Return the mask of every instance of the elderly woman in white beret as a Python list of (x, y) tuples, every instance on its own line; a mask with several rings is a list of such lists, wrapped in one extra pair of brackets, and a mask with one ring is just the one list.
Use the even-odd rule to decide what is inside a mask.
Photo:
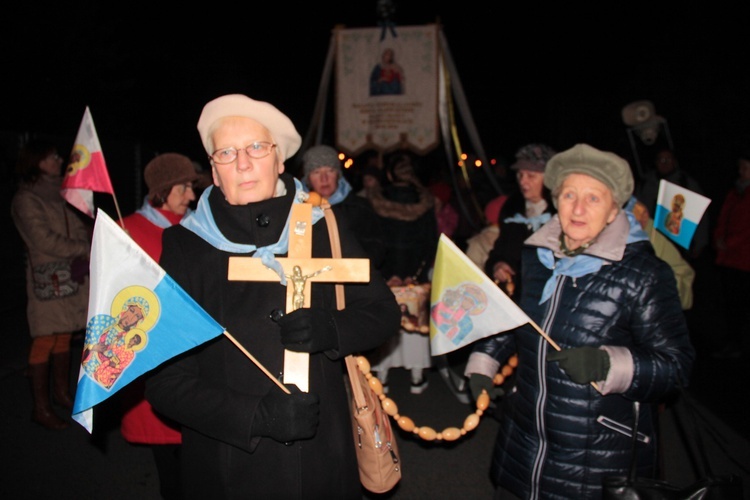
[(491, 379), (500, 364), (517, 351), (519, 360), (515, 387), (502, 401), (500, 424), (491, 466), (491, 476), (497, 487), (496, 498), (601, 498), (603, 477), (627, 475), (631, 454), (630, 430), (634, 427), (633, 401), (642, 403), (637, 431), (647, 438), (638, 447), (639, 476), (657, 476), (656, 405), (688, 382), (694, 356), (673, 273), (668, 265), (655, 256), (651, 244), (635, 218), (621, 208), (633, 192), (633, 176), (626, 160), (581, 143), (550, 158), (545, 171), (545, 185), (551, 189), (558, 214), (527, 239), (523, 254), (523, 291), (520, 306), (561, 350), (557, 350), (529, 325), (494, 337), (481, 352), (475, 350), (470, 383), (481, 384), (494, 393)]
[[(179, 223), (164, 230), (160, 264), (192, 297), (274, 376), (283, 377), (285, 350), (309, 353), (309, 393), (292, 386), (287, 395), (226, 336), (221, 336), (163, 365), (147, 382), (146, 397), (156, 410), (182, 425), (182, 486), (186, 498), (282, 498), (286, 499), (317, 498), (361, 499), (362, 495), (344, 374), (344, 356), (377, 347), (398, 331), (401, 314), (394, 296), (379, 273), (371, 265), (369, 282), (345, 287), (346, 310), (337, 310), (334, 283), (316, 283), (311, 286), (310, 306), (285, 314), (287, 289), (278, 258), (288, 255), (290, 215), (293, 204), (306, 202), (308, 196), (300, 181), (285, 172), (285, 163), (298, 149), (302, 140), (291, 121), (274, 106), (242, 95), (226, 95), (207, 103), (203, 110), (197, 127), (211, 163), (214, 185), (204, 190), (194, 211)], [(254, 256), (279, 273), (279, 281), (228, 281), (227, 271), (230, 256)], [(321, 209), (313, 209), (312, 257), (331, 258), (328, 229)], [(344, 224), (339, 229), (343, 257), (366, 258), (366, 252)]]

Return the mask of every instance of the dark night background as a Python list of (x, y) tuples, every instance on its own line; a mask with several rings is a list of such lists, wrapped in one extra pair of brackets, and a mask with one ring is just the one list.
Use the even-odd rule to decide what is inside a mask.
[[(195, 126), (203, 104), (218, 95), (237, 92), (271, 102), (291, 117), (303, 137), (309, 128), (333, 27), (375, 27), (379, 20), (375, 1), (347, 1), (234, 5), (218, 3), (173, 7), (138, 7), (131, 3), (79, 2), (73, 6), (28, 4), (7, 7), (2, 31), (3, 104), (0, 116), (3, 166), (9, 179), (20, 136), (39, 134), (58, 136), (63, 155), (72, 147), (85, 107), (89, 105), (121, 208), (129, 213), (139, 201), (131, 193), (139, 170), (156, 152), (179, 151), (203, 162), (204, 155)], [(681, 165), (701, 182), (715, 210), (735, 177), (737, 148), (750, 143), (750, 73), (746, 25), (740, 12), (705, 10), (688, 1), (678, 8), (657, 3), (592, 3), (590, 7), (532, 2), (520, 3), (467, 1), (436, 4), (422, 1), (396, 1), (393, 19), (397, 25), (441, 24), (486, 153), (509, 162), (517, 148), (528, 142), (546, 142), (561, 150), (583, 141), (634, 160), (621, 112), (624, 105), (647, 98), (666, 121)], [(650, 150), (639, 144), (641, 162), (650, 169)], [(434, 156), (445, 162), (441, 146)], [(462, 147), (472, 152), (467, 140)]]
[[(0, 298), (10, 341), (4, 350), (18, 376), (2, 378), (19, 386), (5, 400), (31, 403), (24, 376), (25, 356), (19, 350), (26, 341), (23, 244), (9, 217), (16, 155), (24, 138), (37, 135), (54, 138), (63, 157), (71, 150), (86, 106), (90, 107), (120, 209), (127, 216), (143, 201), (141, 170), (156, 153), (181, 152), (209, 167), (195, 126), (202, 108), (209, 100), (227, 93), (242, 93), (273, 104), (290, 117), (304, 137), (310, 127), (333, 27), (376, 27), (379, 21), (375, 0), (334, 0), (327, 2), (213, 2), (194, 5), (81, 0), (74, 3), (28, 1), (3, 4), (0, 30), (0, 197), (4, 202), (0, 225), (7, 266)], [(395, 27), (439, 23), (446, 39), (486, 154), (508, 163), (520, 145), (543, 141), (561, 151), (581, 142), (622, 155), (634, 165), (634, 157), (621, 113), (625, 104), (648, 99), (667, 122), (681, 167), (697, 179), (712, 202), (708, 209), (711, 222), (736, 177), (739, 148), (750, 148), (750, 22), (742, 4), (730, 7), (718, 2), (519, 2), (395, 0)], [(713, 360), (708, 354), (723, 331), (732, 328), (733, 312), (726, 314), (711, 253), (705, 252), (696, 266), (695, 307), (686, 312), (699, 363), (691, 385), (704, 403), (747, 438), (747, 416), (739, 403), (748, 390), (746, 360)], [(131, 462), (131, 447), (112, 461), (101, 461), (98, 451), (77, 438), (53, 442), (31, 423), (6, 428), (21, 445), (11, 447), (9, 488), (31, 487), (39, 477), (57, 496), (91, 484), (91, 473), (83, 480), (69, 452), (79, 453), (103, 470), (114, 471), (125, 488), (107, 490), (112, 499), (141, 485), (144, 461)], [(488, 466), (482, 452), (471, 452), (462, 458), (447, 458), (475, 471)], [(421, 165), (427, 169), (449, 169), (441, 145)], [(650, 168), (654, 149), (635, 142), (645, 168)], [(96, 194), (95, 204), (113, 217), (111, 196)], [(427, 407), (430, 414), (446, 415), (448, 396)], [(424, 474), (417, 482), (428, 495), (432, 475)], [(434, 473), (436, 460), (431, 454), (423, 469)], [(12, 481), (14, 466), (21, 468), (20, 481)], [(333, 144), (333, 129), (326, 131), (325, 142)], [(19, 461), (17, 447), (30, 451)], [(461, 146), (472, 154), (468, 139)], [(39, 460), (41, 468), (26, 465)]]

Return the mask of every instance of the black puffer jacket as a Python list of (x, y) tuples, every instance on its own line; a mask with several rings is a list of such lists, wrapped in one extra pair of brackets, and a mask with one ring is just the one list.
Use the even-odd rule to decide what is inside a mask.
[[(553, 272), (540, 263), (535, 246), (525, 246), (523, 256), (523, 279), (526, 286), (520, 306), (562, 349), (587, 345), (612, 347), (628, 361), (613, 355), (610, 373), (623, 372), (632, 376), (632, 382), (610, 393), (605, 383), (599, 393), (593, 386), (574, 383), (555, 363), (546, 361), (547, 351), (552, 348), (529, 324), (508, 334), (495, 336), (482, 343), (482, 352), (501, 362), (517, 350), (519, 357), (516, 389), (503, 402), (500, 428), (494, 452), (491, 470), (494, 482), (522, 498), (600, 498), (602, 478), (612, 475), (625, 475), (629, 465), (630, 441), (628, 436), (611, 428), (617, 424), (632, 428), (632, 400), (644, 401), (638, 431), (649, 437), (649, 442), (640, 447), (638, 462), (643, 476), (654, 475), (656, 465), (656, 425), (653, 404), (660, 402), (680, 384), (686, 385), (694, 356), (672, 271), (666, 263), (656, 258), (648, 240), (627, 244), (621, 261), (607, 261), (598, 271), (579, 277), (559, 276), (551, 297), (540, 305), (543, 288)], [(559, 233), (559, 223), (556, 216), (530, 240), (555, 242)], [(597, 254), (595, 243), (586, 252)]]

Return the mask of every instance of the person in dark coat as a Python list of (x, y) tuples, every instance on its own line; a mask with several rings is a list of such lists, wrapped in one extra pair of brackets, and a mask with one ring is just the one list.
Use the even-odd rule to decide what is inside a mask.
[(383, 232), (385, 236), (385, 260), (382, 267), (383, 274), (392, 286), (413, 283), (424, 283), (429, 281), (428, 277), (435, 257), (439, 236), (434, 208), (435, 204), (434, 197), (428, 188), (423, 185), (417, 175), (412, 155), (405, 153), (396, 153), (388, 162), (385, 173), (388, 181), (381, 189), (370, 190), (369, 197), (376, 213), (380, 218)]
[(497, 488), (496, 498), (601, 498), (603, 478), (610, 476), (626, 476), (630, 467), (634, 400), (642, 404), (637, 429), (647, 438), (639, 443), (637, 460), (639, 477), (657, 477), (656, 410), (680, 386), (686, 387), (696, 352), (691, 344), (673, 272), (667, 263), (656, 257), (648, 237), (632, 214), (620, 209), (633, 193), (633, 178), (628, 162), (614, 154), (581, 143), (550, 158), (545, 171), (545, 185), (550, 188), (558, 213), (527, 240), (523, 252), (523, 292), (519, 306), (558, 346), (553, 345), (529, 325), (485, 340), (482, 350), (474, 350), (467, 363), (472, 394), (492, 388), (492, 378), (501, 362), (517, 351), (516, 386), (502, 401), (499, 429), (491, 465), (491, 476)]
[(347, 179), (343, 175), (341, 162), (335, 149), (326, 145), (318, 145), (310, 148), (303, 154), (303, 183), (309, 191), (317, 193), (332, 205), (339, 205), (339, 211), (342, 217), (340, 224), (346, 225), (356, 235), (375, 267), (379, 269), (382, 265), (385, 254), (384, 238), (379, 217), (374, 211), (369, 199), (356, 195)]
[[(418, 179), (412, 155), (405, 153), (398, 153), (391, 157), (386, 166), (387, 185), (367, 191), (376, 213), (380, 219), (385, 237), (385, 256), (381, 271), (391, 287), (398, 287), (428, 283), (437, 248), (438, 236), (434, 196)], [(430, 354), (429, 337), (421, 333), (403, 329), (398, 337), (383, 345), (372, 355), (372, 369), (384, 385), (384, 391), (388, 391), (388, 373), (392, 367), (403, 367), (411, 372), (410, 393), (421, 394), (427, 389), (429, 383), (424, 370), (431, 368), (432, 360)]]
[(556, 211), (552, 202), (549, 189), (544, 186), (544, 172), (547, 161), (556, 153), (551, 147), (541, 143), (532, 143), (524, 146), (517, 151), (515, 163), (510, 167), (515, 173), (519, 189), (511, 194), (503, 206), (497, 221), (500, 233), (488, 255), (484, 268), (486, 274), (505, 291), (517, 303), (522, 291), (520, 280), (521, 272), (521, 251), (524, 241), (535, 231), (548, 221)]
[[(183, 486), (186, 497), (199, 499), (296, 498), (362, 499), (348, 398), (344, 382), (344, 356), (378, 346), (398, 331), (400, 312), (392, 292), (371, 265), (369, 283), (345, 286), (346, 309), (337, 311), (334, 284), (314, 283), (311, 288), (311, 306), (284, 314), (287, 292), (283, 269), (275, 282), (227, 281), (228, 259), (234, 255), (259, 257), (273, 270), (276, 257), (287, 255), (288, 220), (292, 206), (309, 198), (300, 181), (284, 172), (284, 162), (297, 151), (302, 140), (290, 120), (272, 105), (237, 94), (222, 96), (205, 105), (197, 127), (211, 162), (214, 185), (204, 190), (193, 214), (163, 232), (162, 267), (218, 322), (274, 376), (283, 376), (284, 349), (309, 353), (309, 393), (287, 383), (287, 395), (226, 336), (220, 336), (162, 365), (147, 381), (146, 397), (156, 410), (183, 425)], [(328, 230), (320, 208), (313, 208), (312, 257), (331, 258)], [(345, 258), (366, 258), (365, 252), (347, 227), (339, 227), (342, 253)]]

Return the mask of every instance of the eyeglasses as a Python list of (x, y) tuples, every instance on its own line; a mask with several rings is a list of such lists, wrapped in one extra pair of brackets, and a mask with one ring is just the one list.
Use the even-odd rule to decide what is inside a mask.
[[(257, 159), (263, 158), (269, 155), (276, 146), (277, 145), (267, 142), (255, 142), (244, 148), (242, 148), (250, 158)], [(218, 164), (228, 164), (234, 162), (237, 158), (239, 153), (238, 149), (232, 147), (216, 150), (213, 154), (209, 155), (209, 159)]]

